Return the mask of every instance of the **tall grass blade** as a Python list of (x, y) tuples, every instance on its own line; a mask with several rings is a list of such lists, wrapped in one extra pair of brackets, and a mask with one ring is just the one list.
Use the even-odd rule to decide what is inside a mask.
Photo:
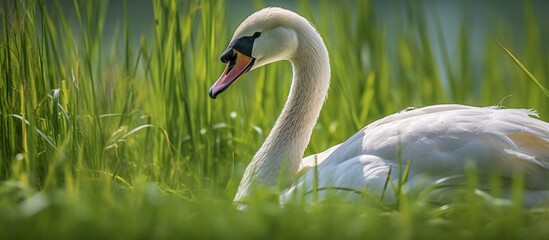
[(519, 67), (528, 77), (543, 93), (548, 99), (549, 97), (549, 92), (535, 77), (520, 61), (519, 59), (515, 57), (513, 53), (509, 50), (498, 40), (498, 43), (503, 49)]

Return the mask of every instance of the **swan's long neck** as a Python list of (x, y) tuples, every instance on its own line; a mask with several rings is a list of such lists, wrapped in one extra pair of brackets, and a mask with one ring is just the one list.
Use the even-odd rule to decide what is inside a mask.
[(255, 155), (246, 170), (235, 197), (235, 201), (239, 201), (251, 194), (256, 185), (260, 185), (264, 187), (278, 187), (286, 181), (293, 179), (297, 173), (304, 151), (308, 144), (312, 133), (328, 91), (330, 78), (330, 68), (327, 50), (320, 36), (308, 21), (299, 32), (299, 48), (291, 61), (293, 69), (293, 79), (289, 95), (280, 115), (270, 133), (261, 147)]

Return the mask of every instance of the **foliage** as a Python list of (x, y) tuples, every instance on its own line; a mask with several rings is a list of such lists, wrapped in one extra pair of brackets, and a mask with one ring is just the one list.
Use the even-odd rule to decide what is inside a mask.
[[(336, 200), (280, 208), (276, 201), (257, 200), (246, 213), (235, 210), (232, 199), (245, 167), (273, 124), (289, 90), (290, 82), (274, 80), (292, 78), (289, 63), (277, 63), (250, 73), (215, 101), (208, 98), (207, 90), (224, 68), (218, 58), (233, 31), (225, 21), (225, 1), (200, 1), (153, 0), (151, 4), (156, 22), (150, 35), (137, 40), (131, 37), (132, 26), (125, 11), (120, 14), (124, 20), (111, 39), (105, 40), (104, 31), (108, 1), (74, 1), (75, 22), (67, 19), (59, 2), (7, 0), (1, 2), (0, 73), (0, 238), (77, 237), (89, 232), (93, 238), (171, 238), (175, 237), (240, 239), (249, 238), (362, 238), (367, 235), (373, 238), (480, 238), (484, 237), (537, 238), (548, 235), (549, 214), (546, 209), (524, 209), (516, 203), (500, 204), (472, 188), (449, 205), (434, 205), (403, 191), (398, 206), (388, 206), (381, 203), (351, 203)], [(528, 81), (523, 69), (542, 86), (549, 86), (549, 54), (543, 46), (531, 4), (525, 3), (525, 44), (503, 37), (509, 34), (504, 25), (490, 31), (483, 52), (482, 66), (475, 66), (469, 61), (471, 54), (468, 26), (463, 23), (456, 55), (451, 55), (437, 42), (442, 41), (441, 26), (436, 27), (434, 39), (426, 26), (425, 12), (421, 6), (407, 1), (406, 11), (394, 16), (407, 22), (390, 25), (380, 23), (370, 1), (321, 1), (316, 8), (306, 1), (299, 1), (296, 9), (316, 25), (328, 46), (332, 65), (332, 84), (330, 93), (306, 154), (318, 152), (342, 141), (369, 122), (408, 107), (452, 102), (477, 105), (498, 105), (537, 109), (544, 120), (549, 117), (549, 102), (537, 85)], [(482, 75), (474, 75), (472, 69), (481, 67)], [(501, 49), (495, 38), (503, 42), (507, 51)]]

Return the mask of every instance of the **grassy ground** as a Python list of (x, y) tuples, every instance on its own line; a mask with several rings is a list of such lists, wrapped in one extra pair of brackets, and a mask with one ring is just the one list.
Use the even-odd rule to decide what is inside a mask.
[[(0, 239), (101, 237), (110, 238), (221, 238), (227, 239), (348, 238), (449, 238), (541, 238), (549, 236), (549, 213), (546, 208), (526, 209), (520, 207), (520, 184), (514, 184), (515, 202), (507, 205), (478, 196), (473, 175), (468, 187), (454, 203), (442, 206), (428, 203), (419, 197), (403, 193), (397, 206), (389, 206), (378, 203), (350, 203), (336, 200), (280, 208), (276, 201), (260, 199), (247, 212), (237, 212), (231, 201), (245, 167), (273, 124), (285, 100), (291, 82), (273, 80), (292, 78), (289, 63), (277, 63), (249, 74), (214, 102), (208, 98), (207, 90), (225, 67), (217, 60), (233, 30), (225, 20), (225, 3), (221, 1), (187, 1), (153, 0), (151, 4), (156, 22), (150, 36), (137, 39), (130, 38), (133, 27), (123, 12), (124, 19), (111, 39), (104, 40), (105, 17), (108, 2), (102, 1), (75, 1), (76, 22), (69, 21), (58, 3), (46, 5), (44, 1), (8, 1), (1, 2), (0, 73)], [(444, 103), (505, 106), (537, 109), (542, 119), (549, 119), (549, 100), (494, 39), (499, 39), (544, 86), (549, 86), (549, 51), (543, 41), (543, 28), (539, 26), (533, 3), (525, 3), (521, 41), (514, 37), (502, 16), (496, 15), (481, 54), (481, 66), (472, 64), (468, 24), (464, 23), (460, 31), (457, 48), (450, 55), (442, 46), (441, 26), (435, 27), (434, 36), (427, 27), (423, 7), (408, 2), (404, 13), (393, 13), (399, 24), (377, 24), (376, 12), (369, 1), (320, 2), (316, 11), (305, 1), (298, 1), (297, 11), (314, 22), (327, 43), (332, 63), (332, 87), (306, 155), (318, 152), (342, 141), (369, 122), (407, 107)]]

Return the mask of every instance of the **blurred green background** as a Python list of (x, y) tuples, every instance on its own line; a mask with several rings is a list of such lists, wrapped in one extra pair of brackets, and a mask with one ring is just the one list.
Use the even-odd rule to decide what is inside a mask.
[(547, 1), (285, 1), (208, 1), (204, 0), (102, 1), (7, 0), (1, 2), (0, 73), (1, 118), (0, 127), (0, 238), (74, 238), (82, 236), (113, 238), (289, 238), (403, 238), (541, 238), (548, 235), (549, 215), (546, 208), (524, 209), (520, 206), (521, 184), (514, 184), (514, 202), (504, 204), (479, 193), (473, 176), (461, 197), (451, 204), (440, 206), (404, 192), (398, 205), (340, 202), (309, 203), (281, 208), (272, 196), (259, 197), (248, 212), (239, 212), (234, 209), (232, 198), (247, 164), (268, 133), (284, 103), (290, 85), (291, 68), (288, 62), (276, 63), (249, 73), (215, 101), (208, 98), (207, 91), (225, 66), (218, 60), (236, 26), (253, 11), (269, 5), (285, 6), (310, 19), (317, 27), (329, 49), (332, 68), (332, 87), (305, 155), (316, 153), (341, 142), (370, 122), (408, 107), (444, 103), (531, 108), (538, 110), (542, 119), (549, 120), (549, 100), (498, 43), (497, 39), (518, 58), (543, 86), (549, 86), (549, 26)]

